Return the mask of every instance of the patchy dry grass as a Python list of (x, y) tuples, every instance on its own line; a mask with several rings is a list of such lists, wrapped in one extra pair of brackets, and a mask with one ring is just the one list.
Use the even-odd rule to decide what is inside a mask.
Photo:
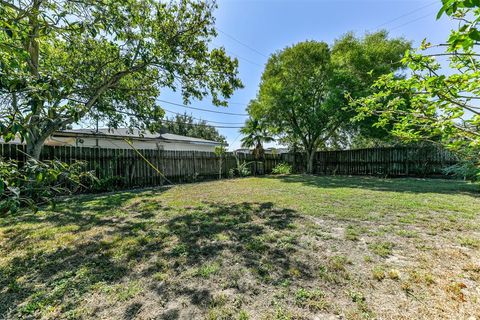
[(167, 319), (345, 319), (480, 318), (480, 198), (475, 186), (458, 181), (298, 176), (291, 176), (239, 179), (178, 186), (171, 188), (96, 196), (76, 197), (62, 203), (54, 210), (0, 218), (0, 318)]

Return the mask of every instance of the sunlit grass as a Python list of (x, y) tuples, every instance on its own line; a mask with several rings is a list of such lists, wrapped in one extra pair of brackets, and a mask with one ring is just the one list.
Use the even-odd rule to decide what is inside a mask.
[(192, 314), (205, 318), (308, 318), (328, 314), (349, 317), (467, 317), (472, 315), (480, 300), (472, 284), (479, 285), (480, 276), (479, 253), (480, 199), (477, 186), (460, 181), (413, 179), (384, 179), (357, 177), (323, 177), (293, 175), (287, 176), (235, 179), (101, 195), (83, 195), (60, 201), (55, 209), (4, 217), (0, 221), (0, 315), (6, 318), (124, 318), (134, 313), (146, 318), (174, 315), (185, 318)]

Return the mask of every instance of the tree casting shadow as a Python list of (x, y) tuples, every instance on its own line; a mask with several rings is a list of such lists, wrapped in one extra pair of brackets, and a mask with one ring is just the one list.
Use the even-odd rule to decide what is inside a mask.
[[(271, 202), (230, 204), (209, 202), (197, 207), (186, 208), (172, 214), (172, 208), (163, 206), (157, 201), (146, 199), (126, 208), (132, 212), (118, 216), (115, 211), (137, 194), (126, 194), (116, 196), (99, 197), (87, 207), (81, 202), (61, 206), (50, 215), (29, 215), (8, 218), (1, 224), (10, 226), (6, 235), (7, 240), (0, 249), (6, 254), (21, 253), (0, 269), (0, 287), (2, 291), (0, 298), (0, 314), (12, 318), (22, 316), (39, 316), (39, 312), (48, 306), (61, 307), (62, 316), (74, 311), (79, 305), (81, 299), (101, 286), (110, 286), (134, 279), (146, 279), (151, 286), (143, 290), (151, 290), (163, 301), (173, 301), (180, 296), (189, 297), (190, 303), (203, 310), (207, 308), (213, 294), (209, 288), (193, 288), (187, 283), (153, 280), (153, 275), (165, 267), (151, 260), (163, 261), (168, 265), (173, 277), (189, 270), (201, 268), (206, 263), (223, 257), (226, 252), (236, 257), (241, 267), (250, 270), (260, 282), (278, 282), (288, 278), (293, 267), (303, 279), (311, 277), (309, 266), (292, 258), (295, 249), (295, 239), (290, 246), (281, 247), (276, 245), (276, 239), (264, 240), (273, 233), (288, 229), (301, 218), (294, 210), (275, 208)], [(35, 228), (20, 228), (24, 224), (46, 224), (61, 234), (64, 226), (74, 226), (73, 235), (80, 237), (67, 246), (23, 251)], [(143, 306), (137, 300), (127, 305), (123, 313), (125, 319), (133, 319)], [(158, 314), (167, 320), (180, 317), (179, 311), (165, 309)], [(92, 236), (87, 233), (95, 228), (105, 230)], [(133, 267), (139, 263), (146, 264), (140, 272)], [(232, 285), (233, 290), (243, 290)]]
[(299, 183), (308, 186), (322, 188), (355, 188), (382, 191), (396, 192), (415, 193), (429, 193), (452, 194), (463, 194), (475, 197), (480, 197), (480, 189), (478, 185), (466, 183), (460, 180), (409, 178), (392, 178), (386, 179), (374, 177), (360, 176), (328, 176), (306, 175), (282, 175), (278, 176), (269, 176), (270, 179), (277, 179), (287, 183)]

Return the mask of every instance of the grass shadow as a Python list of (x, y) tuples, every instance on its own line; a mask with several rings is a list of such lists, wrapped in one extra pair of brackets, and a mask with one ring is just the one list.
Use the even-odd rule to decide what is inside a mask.
[[(286, 272), (294, 265), (308, 275), (308, 270), (299, 262), (292, 262), (287, 250), (275, 250), (275, 244), (277, 239), (268, 237), (280, 231), (295, 227), (293, 223), (301, 219), (294, 210), (274, 208), (273, 203), (244, 203), (237, 204), (205, 203), (205, 206), (189, 209), (187, 213), (174, 218), (167, 222), (168, 233), (175, 236), (178, 240), (176, 247), (169, 253), (172, 258), (179, 255), (187, 256), (186, 263), (190, 265), (196, 265), (210, 259), (226, 249), (243, 259), (244, 266), (259, 270), (262, 258), (267, 259), (270, 266), (278, 271)], [(222, 237), (228, 240), (221, 241)]]
[[(179, 284), (179, 282), (151, 280), (164, 268), (164, 264), (159, 265), (158, 261), (165, 261), (173, 277), (182, 276), (193, 270), (191, 285), (201, 279), (208, 278), (210, 270), (204, 266), (225, 258), (226, 252), (235, 257), (242, 267), (252, 271), (259, 281), (276, 282), (288, 277), (291, 270), (296, 269), (300, 277), (309, 278), (310, 271), (307, 265), (291, 259), (294, 246), (279, 247), (275, 235), (295, 227), (301, 218), (294, 210), (275, 208), (272, 203), (242, 203), (238, 204), (206, 202), (199, 206), (182, 208), (175, 212), (164, 213), (172, 210), (150, 199), (150, 194), (141, 193), (145, 203), (137, 202), (125, 208), (126, 201), (135, 197), (136, 192), (95, 198), (86, 197), (60, 205), (56, 210), (40, 216), (32, 215), (9, 217), (1, 225), (6, 227), (5, 240), (0, 247), (2, 254), (12, 253), (16, 256), (0, 266), (0, 314), (13, 318), (22, 317), (47, 317), (48, 310), (58, 310), (63, 318), (77, 313), (83, 299), (94, 292), (101, 295), (121, 295), (111, 301), (124, 299), (124, 289), (115, 289), (122, 284), (130, 285), (131, 279), (152, 285), (141, 290), (151, 290), (163, 301), (173, 301), (180, 296), (188, 297), (191, 304), (203, 309), (207, 308), (213, 296), (211, 289)], [(129, 305), (119, 302), (124, 319), (134, 318), (143, 306), (136, 302)], [(36, 240), (38, 230), (47, 228), (50, 236)], [(180, 315), (174, 310), (165, 310), (164, 318), (176, 318)], [(58, 236), (74, 237), (63, 244), (51, 240)], [(115, 212), (121, 208), (130, 211), (120, 217)], [(37, 247), (38, 243), (43, 241), (44, 246)]]
[(283, 182), (290, 183), (297, 183), (312, 187), (325, 188), (355, 188), (382, 191), (396, 192), (417, 193), (461, 194), (477, 197), (480, 197), (480, 189), (479, 185), (473, 184), (458, 180), (409, 178), (394, 178), (384, 179), (375, 177), (353, 176), (327, 176), (305, 175), (282, 175), (278, 176), (273, 176), (265, 177), (271, 179), (277, 179)]
[(96, 241), (91, 241), (71, 248), (60, 248), (51, 252), (36, 252), (28, 253), (22, 257), (14, 257), (8, 266), (0, 268), (0, 288), (4, 288), (0, 300), (0, 315), (6, 315), (10, 313), (33, 316), (46, 305), (55, 305), (61, 301), (66, 301), (62, 308), (66, 311), (72, 310), (77, 307), (75, 299), (70, 298), (83, 294), (96, 284), (106, 282), (114, 282), (122, 278), (127, 271), (126, 266), (115, 263), (112, 259), (107, 245)]

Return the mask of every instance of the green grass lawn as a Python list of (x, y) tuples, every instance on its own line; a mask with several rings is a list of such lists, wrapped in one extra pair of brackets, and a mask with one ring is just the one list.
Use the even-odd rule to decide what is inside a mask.
[(477, 186), (457, 181), (410, 179), (387, 180), (357, 177), (321, 177), (295, 175), (287, 176), (235, 179), (116, 194), (79, 196), (59, 203), (56, 209), (0, 218), (0, 318), (162, 319), (355, 319), (378, 318), (386, 319), (439, 318), (472, 319), (480, 317), (480, 198)]

